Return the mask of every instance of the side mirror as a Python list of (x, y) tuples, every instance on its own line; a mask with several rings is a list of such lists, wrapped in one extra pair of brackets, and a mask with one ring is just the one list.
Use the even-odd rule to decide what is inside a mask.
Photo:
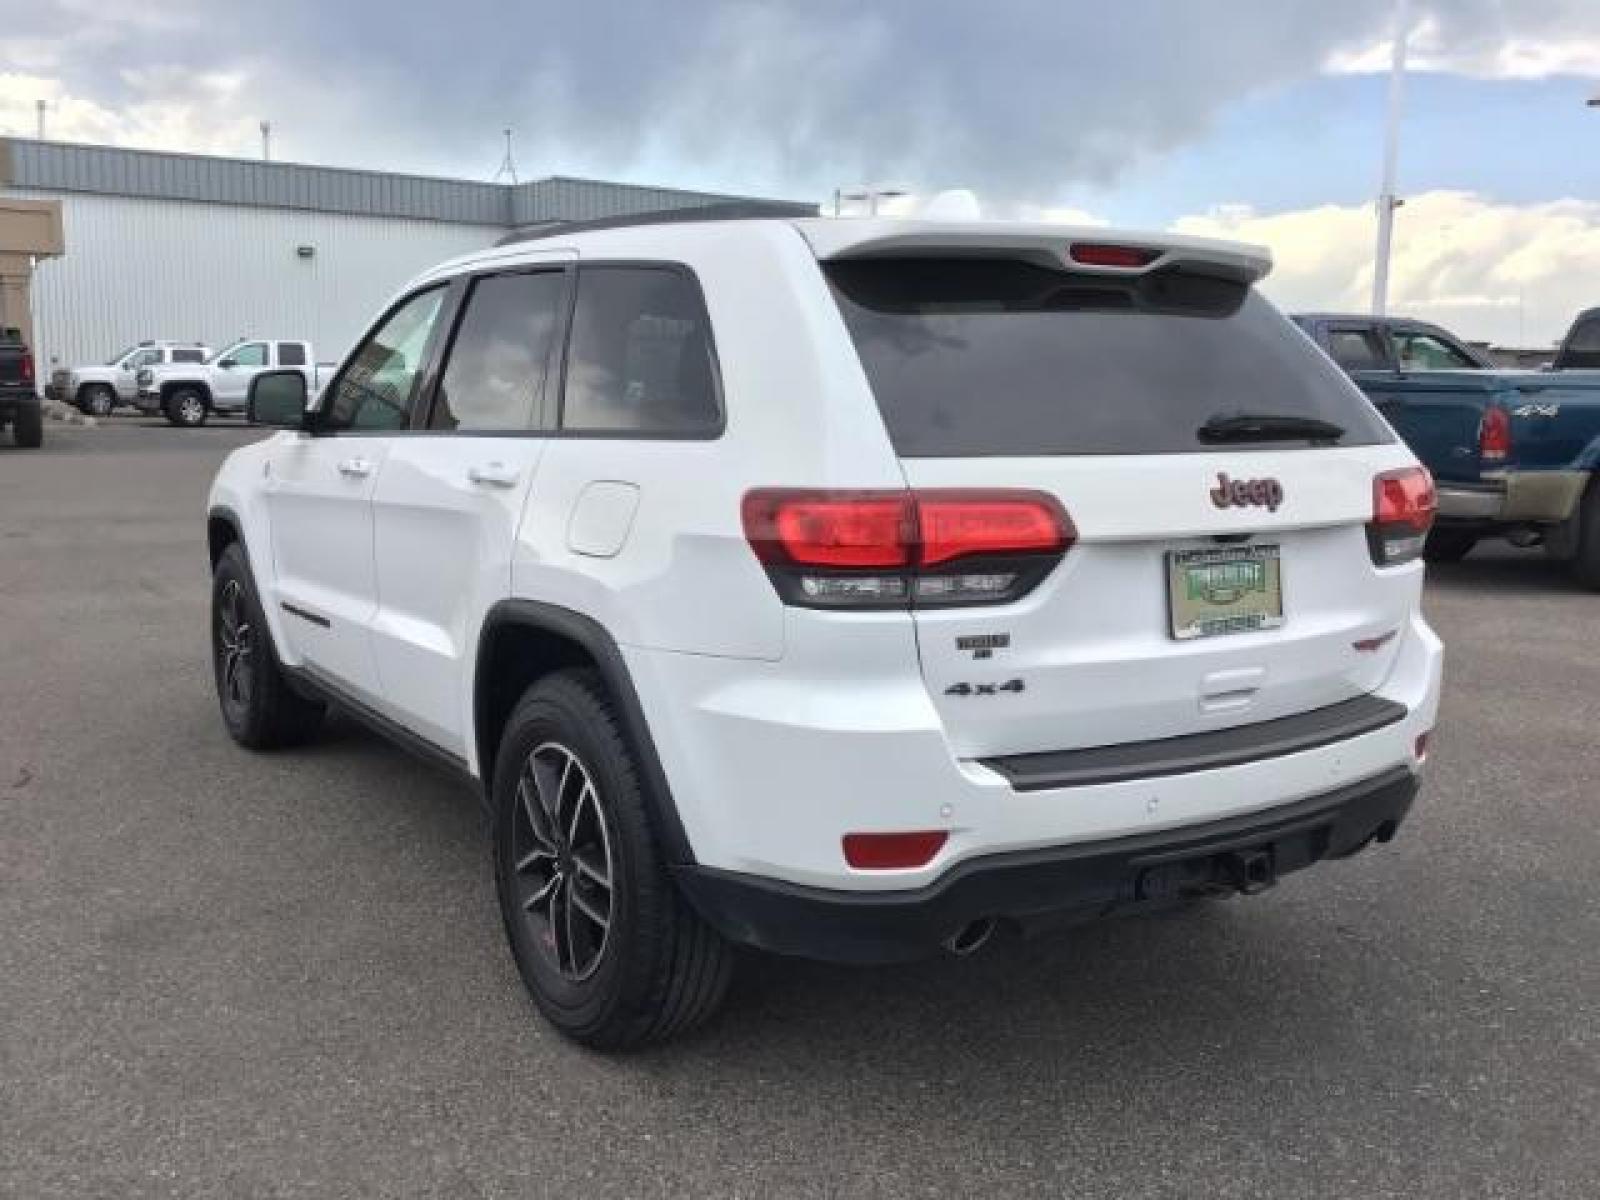
[(278, 370), (258, 374), (250, 381), (246, 403), (247, 420), (252, 424), (279, 428), (306, 429), (307, 381), (301, 372), (293, 370)]
[(224, 358), (217, 364), (220, 369), (232, 369), (238, 365), (236, 360), (232, 358)]

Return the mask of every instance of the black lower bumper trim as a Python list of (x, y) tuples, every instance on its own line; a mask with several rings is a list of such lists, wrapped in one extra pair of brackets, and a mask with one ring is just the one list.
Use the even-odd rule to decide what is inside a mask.
[(1264, 811), (1204, 824), (1103, 841), (983, 857), (958, 864), (935, 882), (914, 890), (871, 892), (824, 889), (703, 867), (676, 867), (675, 876), (691, 903), (717, 929), (732, 940), (771, 952), (829, 961), (861, 963), (902, 961), (925, 956), (974, 921), (993, 918), (1025, 928), (1157, 907), (1183, 895), (1227, 890), (1256, 892), (1286, 874), (1328, 859), (1349, 856), (1373, 841), (1388, 841), (1410, 809), (1418, 784), (1411, 770), (1402, 767), (1335, 791)]
[(1293, 715), (1224, 729), (1135, 743), (1061, 751), (1030, 753), (979, 760), (1007, 779), (1017, 791), (1026, 791), (1101, 784), (1221, 768), (1306, 751), (1365, 734), (1401, 721), (1408, 713), (1404, 705), (1375, 695), (1363, 695), (1336, 704)]

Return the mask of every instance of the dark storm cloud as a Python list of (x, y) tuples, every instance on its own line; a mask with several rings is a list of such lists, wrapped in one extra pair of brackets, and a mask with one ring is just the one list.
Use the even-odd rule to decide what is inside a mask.
[[(931, 187), (975, 186), (992, 196), (1045, 200), (1072, 183), (1108, 181), (1129, 164), (1192, 139), (1232, 99), (1316, 72), (1332, 52), (1369, 47), (1388, 28), (1391, 0), (1127, 0), (1123, 3), (1036, 0), (759, 3), (701, 0), (515, 4), (476, 0), (408, 8), (377, 0), (325, 3), (290, 0), (269, 9), (238, 0), (138, 9), (17, 6), (7, 25), (24, 35), (80, 39), (59, 70), (68, 89), (112, 105), (129, 98), (118, 72), (131, 62), (246, 73), (244, 103), (274, 117), (289, 145), (306, 158), (488, 174), (498, 156), (497, 130), (514, 123), (523, 173), (671, 171), (686, 182), (815, 195), (837, 181), (904, 179)], [(1436, 15), (1444, 37), (1493, 43), (1513, 34), (1559, 33), (1587, 11), (1587, 0), (1441, 0), (1418, 11)]]

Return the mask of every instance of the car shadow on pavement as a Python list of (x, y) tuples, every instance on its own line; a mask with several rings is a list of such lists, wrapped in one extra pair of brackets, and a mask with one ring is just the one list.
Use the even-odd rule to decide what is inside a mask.
[(1542, 551), (1507, 549), (1499, 552), (1478, 552), (1457, 563), (1430, 564), (1426, 570), (1429, 589), (1449, 592), (1496, 593), (1521, 595), (1582, 593), (1586, 590), (1573, 577), (1567, 564), (1551, 560)]

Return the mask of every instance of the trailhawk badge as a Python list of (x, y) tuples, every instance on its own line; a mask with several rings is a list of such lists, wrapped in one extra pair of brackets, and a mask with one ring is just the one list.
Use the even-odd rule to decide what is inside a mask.
[(1214, 505), (1223, 509), (1230, 507), (1264, 506), (1275, 512), (1282, 502), (1284, 495), (1282, 485), (1274, 478), (1243, 480), (1232, 479), (1225, 473), (1219, 473), (1217, 486), (1210, 490), (1209, 495)]

